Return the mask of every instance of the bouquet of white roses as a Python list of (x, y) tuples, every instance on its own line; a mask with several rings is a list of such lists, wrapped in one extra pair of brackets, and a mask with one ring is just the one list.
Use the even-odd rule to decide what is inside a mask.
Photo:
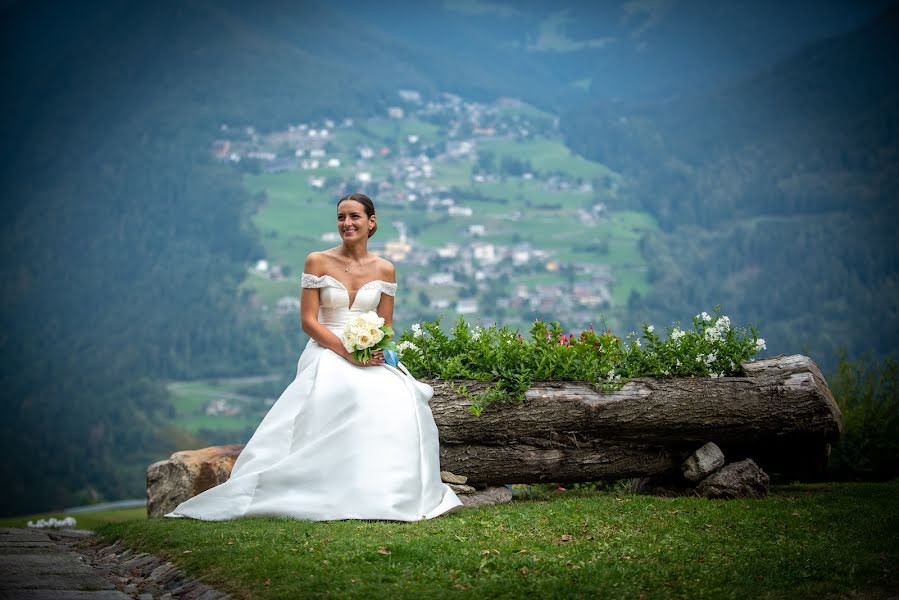
[(392, 339), (394, 333), (391, 327), (385, 324), (385, 320), (373, 311), (369, 311), (360, 315), (347, 324), (341, 336), (341, 340), (346, 350), (352, 354), (355, 360), (366, 363), (370, 360), (373, 352), (377, 350), (396, 350), (396, 345)]

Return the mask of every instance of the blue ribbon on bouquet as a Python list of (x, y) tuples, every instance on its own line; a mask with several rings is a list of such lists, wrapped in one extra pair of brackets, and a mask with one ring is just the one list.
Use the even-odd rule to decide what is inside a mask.
[(397, 351), (385, 349), (383, 352), (385, 363), (398, 369), (398, 355)]

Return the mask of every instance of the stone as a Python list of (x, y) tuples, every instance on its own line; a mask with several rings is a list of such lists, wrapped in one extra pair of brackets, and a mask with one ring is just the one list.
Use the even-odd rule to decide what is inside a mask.
[(512, 492), (504, 486), (496, 486), (477, 491), (471, 494), (462, 495), (460, 499), (465, 507), (489, 506), (494, 504), (511, 502), (513, 498)]
[(696, 490), (699, 495), (708, 498), (763, 498), (767, 496), (770, 482), (768, 475), (751, 459), (748, 459), (726, 465), (718, 471), (707, 477), (698, 485)]
[(154, 463), (147, 468), (148, 517), (161, 517), (170, 512), (182, 502), (229, 479), (232, 467), (244, 445), (232, 444), (221, 446), (215, 446), (197, 450), (176, 452), (168, 459)]
[(470, 494), (476, 492), (475, 488), (471, 486), (458, 484), (448, 483), (447, 485), (458, 495)]
[(689, 480), (695, 482), (701, 481), (724, 466), (725, 462), (725, 458), (722, 452), (718, 446), (712, 442), (708, 442), (696, 451), (683, 463), (682, 468), (684, 477)]
[(466, 476), (457, 475), (451, 472), (447, 471), (440, 471), (441, 479), (444, 483), (462, 485), (466, 484), (468, 479)]
[(129, 596), (120, 591), (113, 590), (93, 591), (61, 590), (52, 589), (36, 590), (6, 590), (0, 589), (0, 600), (131, 600)]
[(694, 484), (687, 481), (675, 471), (676, 477), (667, 474), (631, 480), (629, 487), (629, 491), (636, 494), (660, 497), (676, 497), (694, 495)]

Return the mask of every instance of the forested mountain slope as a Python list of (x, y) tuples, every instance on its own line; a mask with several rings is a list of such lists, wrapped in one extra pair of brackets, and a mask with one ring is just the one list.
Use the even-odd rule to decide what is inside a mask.
[(899, 152), (899, 83), (895, 77), (899, 52), (899, 10), (896, 5), (855, 32), (816, 43), (757, 76), (718, 93), (641, 107), (597, 104), (566, 115), (562, 125), (569, 143), (584, 154), (623, 170), (632, 180), (631, 200), (656, 215), (668, 234), (647, 240), (644, 250), (655, 264), (653, 294), (637, 307), (661, 319), (682, 315), (691, 308), (720, 303), (740, 318), (762, 325), (771, 347), (783, 352), (804, 351), (831, 365), (840, 348), (854, 355), (872, 349), (880, 353), (895, 351), (899, 325), (895, 301), (899, 279), (899, 243), (894, 216), (899, 204)]

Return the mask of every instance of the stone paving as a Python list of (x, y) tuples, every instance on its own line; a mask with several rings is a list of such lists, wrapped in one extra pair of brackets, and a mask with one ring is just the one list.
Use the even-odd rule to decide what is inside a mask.
[(90, 542), (90, 531), (72, 530), (0, 528), (0, 600), (127, 600), (135, 598), (139, 600), (225, 600), (231, 597), (188, 577), (171, 563), (149, 554), (135, 553), (120, 543)]

